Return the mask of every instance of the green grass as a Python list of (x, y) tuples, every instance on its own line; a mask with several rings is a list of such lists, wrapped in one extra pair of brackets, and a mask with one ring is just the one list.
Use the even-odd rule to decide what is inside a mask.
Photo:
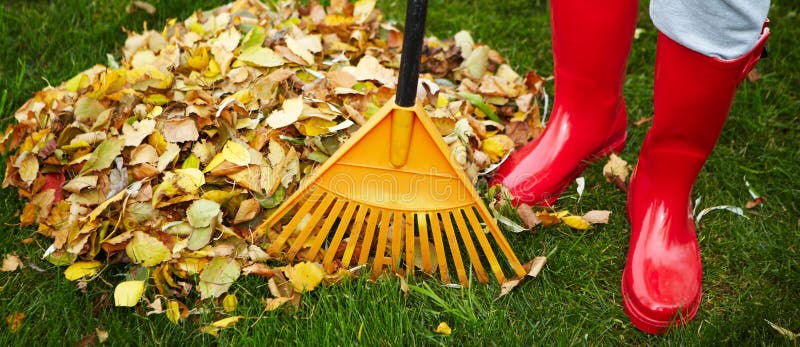
[[(39, 259), (50, 242), (38, 236), (32, 244), (22, 245), (20, 241), (35, 234), (33, 229), (17, 227), (21, 203), (14, 189), (0, 191), (0, 221), (5, 225), (0, 235), (0, 255), (14, 251), (45, 271), (39, 272), (29, 267), (12, 273), (0, 273), (0, 319), (20, 310), (26, 314), (21, 330), (13, 333), (0, 321), (0, 345), (73, 345), (99, 326), (110, 332), (109, 342), (118, 345), (161, 344), (279, 345), (290, 344), (324, 345), (487, 344), (506, 345), (555, 344), (793, 344), (766, 324), (765, 319), (800, 332), (800, 190), (798, 184), (800, 165), (800, 99), (800, 73), (796, 66), (800, 59), (800, 5), (790, 0), (775, 1), (771, 13), (770, 57), (757, 65), (763, 79), (742, 84), (720, 142), (697, 181), (693, 195), (703, 197), (702, 207), (731, 204), (741, 206), (749, 199), (743, 176), (769, 199), (763, 206), (747, 211), (748, 220), (723, 212), (710, 213), (700, 224), (699, 237), (704, 263), (704, 296), (699, 314), (691, 324), (664, 337), (645, 335), (631, 326), (622, 310), (619, 286), (627, 248), (629, 226), (624, 216), (626, 196), (602, 179), (600, 162), (586, 170), (587, 188), (583, 199), (563, 198), (559, 206), (577, 212), (605, 208), (614, 211), (610, 224), (584, 232), (558, 227), (536, 230), (536, 234), (510, 235), (510, 242), (523, 260), (546, 253), (550, 260), (539, 278), (528, 281), (497, 302), (498, 286), (477, 284), (463, 290), (442, 288), (436, 281), (412, 280), (421, 289), (403, 297), (396, 278), (375, 283), (360, 278), (305, 294), (299, 309), (263, 314), (261, 298), (269, 295), (264, 281), (254, 277), (239, 281), (232, 289), (241, 301), (236, 313), (248, 317), (232, 329), (222, 331), (219, 338), (199, 333), (199, 327), (215, 319), (219, 305), (206, 304), (211, 311), (175, 327), (162, 315), (146, 316), (144, 307), (130, 309), (107, 307), (111, 284), (101, 281), (91, 282), (84, 293), (62, 277), (62, 270)], [(124, 11), (128, 1), (59, 0), (55, 1), (4, 1), (0, 6), (0, 116), (5, 120), (36, 91), (50, 83), (56, 84), (97, 63), (105, 63), (105, 53), (119, 54), (125, 36), (121, 27), (141, 31), (143, 20), (156, 29), (169, 17), (186, 18), (196, 7), (211, 8), (225, 1), (150, 0), (159, 9), (155, 16)], [(508, 58), (519, 71), (534, 69), (545, 75), (552, 73), (547, 2), (536, 0), (492, 1), (430, 0), (429, 32), (444, 38), (462, 29), (470, 30), (477, 41), (487, 43)], [(652, 115), (652, 73), (656, 33), (643, 4), (638, 25), (646, 31), (634, 43), (625, 90), (631, 121)], [(647, 127), (631, 126), (628, 145), (621, 157), (634, 163)], [(390, 18), (403, 18), (402, 1), (382, 1), (380, 5)], [(452, 336), (440, 336), (431, 332), (441, 320), (453, 327)]]

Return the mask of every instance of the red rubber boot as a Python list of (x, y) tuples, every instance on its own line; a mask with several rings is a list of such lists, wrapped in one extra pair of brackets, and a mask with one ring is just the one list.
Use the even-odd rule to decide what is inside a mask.
[(633, 38), (638, 8), (638, 0), (621, 0), (597, 2), (574, 0), (556, 0), (550, 2), (553, 49), (555, 68), (555, 99), (551, 118), (541, 136), (512, 154), (497, 170), (490, 185), (504, 184), (515, 198), (515, 203), (542, 204), (552, 204), (585, 167), (586, 161), (612, 152), (618, 152), (623, 148), (626, 135), (627, 118), (622, 96), (622, 89), (627, 61)]
[(734, 60), (724, 60), (708, 57), (684, 47), (662, 34), (658, 38), (654, 86), (654, 119), (641, 150), (638, 163), (631, 179), (628, 197), (628, 215), (632, 229), (629, 252), (622, 278), (622, 290), (624, 310), (636, 327), (648, 333), (662, 334), (671, 326), (683, 325), (693, 319), (699, 307), (701, 295), (702, 265), (691, 211), (690, 192), (698, 174), (715, 145), (728, 114), (736, 89), (746, 74), (760, 57), (770, 31), (765, 27), (761, 38), (751, 52)]

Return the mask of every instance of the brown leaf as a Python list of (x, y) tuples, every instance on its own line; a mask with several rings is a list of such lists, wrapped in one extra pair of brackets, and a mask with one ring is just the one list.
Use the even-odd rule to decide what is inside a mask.
[(12, 314), (11, 314), (6, 317), (6, 321), (8, 325), (11, 332), (15, 333), (21, 328), (23, 320), (25, 316), (25, 312), (17, 312)]
[(533, 210), (532, 206), (522, 203), (517, 208), (517, 212), (525, 227), (529, 229), (537, 225), (542, 224), (542, 221)]
[(607, 224), (611, 213), (611, 211), (603, 210), (593, 210), (588, 212), (583, 215), (583, 219), (592, 224)]
[(762, 196), (759, 197), (755, 199), (752, 199), (747, 202), (745, 206), (746, 209), (751, 209), (760, 205), (767, 200), (767, 198)]
[(652, 121), (652, 117), (643, 117), (632, 123), (636, 126), (639, 127), (643, 125)]
[(15, 271), (20, 268), (24, 268), (24, 265), (18, 256), (13, 254), (7, 254), (4, 258), (2, 263), (2, 267), (0, 267), (0, 271), (5, 272), (11, 272)]
[(261, 206), (256, 198), (253, 198), (242, 201), (236, 213), (233, 223), (236, 224), (252, 220), (261, 210)]
[(198, 140), (199, 134), (195, 122), (190, 118), (179, 118), (177, 119), (172, 119), (167, 121), (162, 125), (161, 132), (164, 139), (168, 142), (174, 143), (192, 141)]

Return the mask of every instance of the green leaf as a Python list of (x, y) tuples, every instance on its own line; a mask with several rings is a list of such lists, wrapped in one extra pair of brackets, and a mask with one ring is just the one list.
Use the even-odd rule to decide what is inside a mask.
[(271, 196), (267, 197), (260, 195), (256, 195), (256, 197), (263, 208), (267, 209), (276, 207), (284, 200), (285, 196), (285, 190), (283, 186), (279, 186), (279, 187)]
[(458, 94), (463, 97), (468, 101), (474, 106), (481, 110), (490, 120), (500, 123), (502, 123), (502, 121), (490, 107), (485, 103), (480, 95), (475, 94), (467, 92), (462, 92)]
[(120, 155), (122, 149), (125, 143), (124, 137), (115, 137), (117, 138), (108, 139), (104, 141), (93, 151), (81, 170), (80, 174), (82, 174), (96, 170), (103, 170), (109, 167), (113, 162), (116, 157)]
[(193, 202), (186, 212), (188, 221), (193, 227), (198, 228), (208, 227), (212, 221), (220, 212), (220, 204), (210, 200), (200, 199)]
[(236, 260), (231, 258), (220, 257), (212, 259), (200, 275), (200, 281), (198, 288), (201, 294), (201, 299), (211, 298), (215, 298), (225, 293), (240, 275), (241, 271), (240, 265)]

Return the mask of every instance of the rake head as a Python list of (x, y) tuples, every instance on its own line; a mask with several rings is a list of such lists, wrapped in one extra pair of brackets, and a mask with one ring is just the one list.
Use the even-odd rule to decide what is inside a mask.
[(461, 284), (468, 285), (466, 260), (473, 267), (480, 282), (488, 282), (486, 263), (500, 283), (504, 282), (506, 277), (498, 255), (502, 256), (516, 275), (524, 275), (525, 271), (464, 172), (450, 156), (450, 152), (435, 127), (421, 107), (400, 107), (390, 101), (329, 159), (308, 176), (301, 187), (258, 228), (256, 235), (266, 235), (269, 244), (268, 253), (291, 260), (299, 258), (314, 260), (321, 258), (326, 270), (331, 271), (338, 266), (363, 265), (373, 258), (373, 271), (379, 274), (386, 266), (397, 272), (413, 272), (416, 266), (429, 273), (439, 272), (442, 281), (450, 283), (450, 269), (454, 268)]

